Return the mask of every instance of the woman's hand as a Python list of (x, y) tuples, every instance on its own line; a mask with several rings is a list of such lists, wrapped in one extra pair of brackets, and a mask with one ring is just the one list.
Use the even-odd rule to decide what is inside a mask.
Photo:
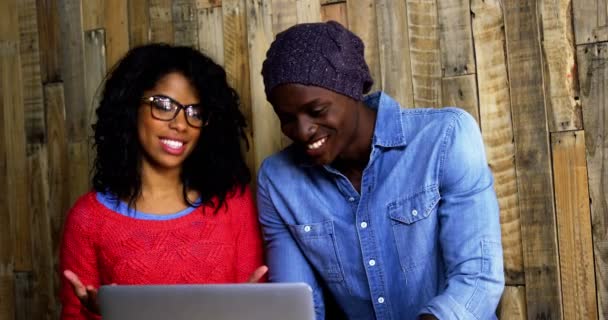
[(253, 272), (248, 281), (250, 283), (257, 283), (268, 271), (268, 267), (265, 265), (263, 265), (259, 267)]
[(73, 287), (73, 291), (80, 301), (82, 305), (86, 307), (89, 311), (99, 315), (99, 306), (97, 302), (97, 289), (90, 285), (83, 285), (78, 276), (73, 272), (69, 270), (65, 270), (63, 274)]

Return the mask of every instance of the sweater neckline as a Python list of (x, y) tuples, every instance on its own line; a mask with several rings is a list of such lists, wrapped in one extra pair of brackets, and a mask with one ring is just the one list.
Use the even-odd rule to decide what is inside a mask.
[(123, 201), (119, 200), (113, 195), (110, 193), (95, 192), (95, 197), (98, 203), (114, 213), (130, 218), (138, 220), (157, 221), (165, 221), (177, 219), (188, 215), (194, 211), (200, 206), (201, 200), (200, 198), (195, 201), (195, 206), (190, 206), (177, 212), (169, 214), (153, 214), (139, 211), (129, 207), (128, 204)]

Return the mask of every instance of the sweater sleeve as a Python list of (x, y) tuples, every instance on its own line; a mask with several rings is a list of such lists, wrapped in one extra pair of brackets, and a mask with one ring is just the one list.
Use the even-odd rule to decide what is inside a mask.
[[(263, 265), (263, 249), (261, 237), (261, 232), (258, 221), (257, 212), (249, 186), (242, 194), (236, 196), (235, 199), (238, 204), (234, 207), (241, 211), (233, 215), (238, 218), (234, 221), (235, 228), (238, 228), (237, 242), (237, 253), (236, 262), (237, 282), (246, 282), (257, 268)], [(265, 282), (266, 277), (263, 277), (260, 282)]]
[(100, 283), (99, 278), (99, 272), (96, 261), (96, 254), (94, 244), (94, 236), (93, 232), (97, 229), (90, 213), (92, 206), (91, 202), (92, 198), (90, 194), (82, 197), (68, 213), (66, 218), (60, 252), (60, 270), (59, 270), (61, 282), (60, 297), (62, 305), (61, 320), (92, 319), (100, 319), (100, 317), (88, 311), (80, 302), (76, 296), (70, 283), (63, 275), (64, 270), (71, 270), (77, 275), (85, 286), (90, 285), (98, 288)]

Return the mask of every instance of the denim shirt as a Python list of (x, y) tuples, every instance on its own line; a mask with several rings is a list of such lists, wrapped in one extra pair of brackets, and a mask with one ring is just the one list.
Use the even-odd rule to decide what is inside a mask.
[(375, 93), (365, 99), (366, 106), (378, 110), (369, 162), (363, 172), (359, 194), (345, 176), (330, 166), (312, 166), (293, 145), (264, 160), (258, 176), (258, 207), (266, 245), (270, 282), (306, 282), (312, 287), (317, 319), (324, 319), (323, 293), (326, 289), (349, 319), (416, 319), (419, 314), (432, 314), (441, 319), (496, 319), (494, 313), (504, 287), (503, 263), (498, 205), (478, 126), (469, 114), (457, 108), (427, 109), (403, 109), (385, 93)]

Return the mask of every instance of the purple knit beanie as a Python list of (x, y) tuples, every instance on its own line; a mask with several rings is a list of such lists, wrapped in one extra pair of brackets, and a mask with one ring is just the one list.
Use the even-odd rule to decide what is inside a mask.
[(369, 70), (364, 58), (364, 45), (360, 38), (335, 21), (330, 21), (326, 23), (309, 23), (295, 25), (277, 35), (268, 52), (262, 68), (266, 96), (268, 97), (273, 88), (281, 84), (294, 83), (322, 87), (347, 96), (359, 101), (363, 100), (363, 94), (369, 91), (373, 83)]

